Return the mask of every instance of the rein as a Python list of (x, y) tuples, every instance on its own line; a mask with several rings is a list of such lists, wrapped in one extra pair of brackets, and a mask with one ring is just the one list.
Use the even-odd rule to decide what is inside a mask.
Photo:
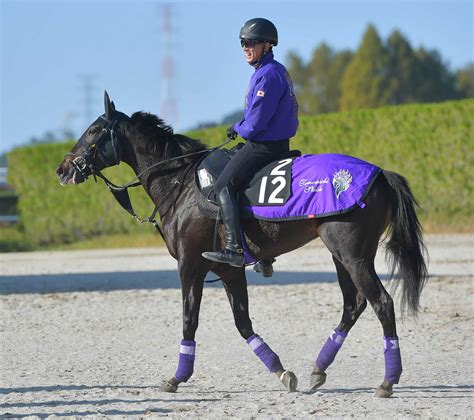
[[(154, 209), (148, 218), (140, 218), (136, 213), (133, 208), (128, 191), (128, 188), (143, 185), (139, 182), (132, 182), (139, 177), (138, 176), (134, 178), (128, 183), (122, 186), (118, 186), (112, 182), (99, 171), (95, 171), (94, 174), (103, 180), (114, 197), (124, 210), (125, 210), (135, 219), (141, 223), (152, 223), (155, 227), (162, 238), (165, 240), (162, 229), (155, 218), (159, 209), (169, 198), (173, 192), (175, 192), (174, 188), (170, 189), (166, 195), (156, 204)], [(176, 179), (173, 187), (178, 186), (180, 187), (178, 192), (178, 196), (183, 185), (183, 182), (192, 166), (192, 162), (185, 171), (181, 179)], [(139, 173), (139, 176), (154, 167), (159, 166), (156, 164)], [(178, 158), (182, 158), (197, 154), (198, 152), (178, 157)], [(167, 162), (178, 159), (174, 158), (169, 160), (159, 162), (159, 164)], [(206, 149), (198, 153), (209, 152), (210, 150)]]
[[(128, 188), (134, 187), (142, 185), (140, 182), (135, 182), (139, 177), (160, 165), (181, 159), (205, 153), (210, 153), (223, 147), (231, 141), (230, 139), (218, 146), (210, 149), (205, 149), (195, 152), (179, 156), (158, 162), (150, 166), (142, 171), (126, 184), (119, 186), (113, 183), (99, 171), (93, 170), (93, 174), (104, 180), (105, 183), (119, 204), (134, 218), (141, 223), (152, 223), (160, 234), (164, 241), (165, 239), (162, 230), (155, 218), (156, 215), (160, 208), (170, 197), (174, 190), (174, 188), (170, 189), (168, 193), (156, 204), (154, 209), (148, 218), (141, 218), (137, 215), (132, 206), (128, 191)], [(184, 181), (192, 166), (192, 161), (185, 170), (181, 180), (176, 178), (174, 185), (179, 187), (178, 196)]]

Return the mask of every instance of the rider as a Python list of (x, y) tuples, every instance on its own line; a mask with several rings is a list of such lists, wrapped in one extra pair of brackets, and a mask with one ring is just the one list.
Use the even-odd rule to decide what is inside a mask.
[(289, 139), (296, 134), (298, 123), (298, 107), (291, 79), (285, 67), (274, 59), (272, 48), (278, 44), (277, 30), (273, 23), (264, 18), (254, 18), (244, 23), (240, 31), (240, 40), (246, 62), (255, 68), (250, 82), (245, 100), (244, 118), (227, 129), (227, 138), (234, 139), (239, 135), (246, 140), (245, 145), (236, 152), (215, 183), (214, 189), (220, 209), (225, 232), (225, 249), (220, 252), (203, 252), (203, 257), (210, 260), (229, 264), (240, 268), (244, 263), (236, 191), (244, 188), (259, 169), (289, 150)]

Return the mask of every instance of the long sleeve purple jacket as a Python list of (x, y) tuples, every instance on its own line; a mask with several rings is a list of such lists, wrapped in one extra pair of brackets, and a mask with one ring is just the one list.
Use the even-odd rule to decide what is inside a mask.
[(268, 53), (263, 59), (261, 67), (257, 68), (251, 78), (245, 101), (244, 112), (244, 119), (234, 125), (234, 129), (242, 138), (252, 141), (274, 141), (288, 139), (296, 134), (298, 123), (298, 106), (291, 79), (285, 67), (274, 59), (272, 53)]

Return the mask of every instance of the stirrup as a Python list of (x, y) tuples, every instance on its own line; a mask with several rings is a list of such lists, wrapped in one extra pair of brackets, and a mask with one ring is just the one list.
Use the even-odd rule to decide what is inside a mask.
[(236, 251), (226, 248), (219, 252), (203, 252), (202, 255), (205, 258), (209, 260), (221, 263), (225, 263), (230, 265), (234, 267), (244, 267), (244, 259), (243, 250), (241, 249), (236, 250)]

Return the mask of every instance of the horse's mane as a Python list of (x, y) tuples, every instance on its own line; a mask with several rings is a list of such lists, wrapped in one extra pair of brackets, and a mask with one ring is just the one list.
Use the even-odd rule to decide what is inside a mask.
[(167, 159), (203, 150), (208, 147), (198, 140), (192, 139), (180, 134), (174, 134), (172, 127), (168, 125), (160, 118), (153, 114), (142, 112), (136, 112), (131, 117), (131, 129), (134, 135), (136, 141), (138, 141), (140, 149), (145, 153), (159, 156), (163, 159)]

